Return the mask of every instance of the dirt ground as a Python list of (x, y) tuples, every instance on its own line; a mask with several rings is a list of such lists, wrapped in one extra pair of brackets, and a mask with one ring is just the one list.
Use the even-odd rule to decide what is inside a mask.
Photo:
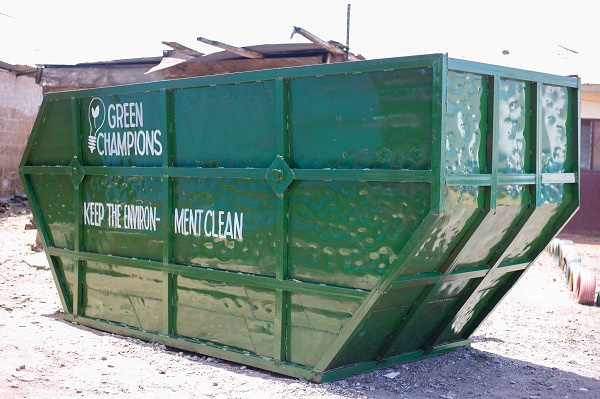
[[(35, 238), (35, 230), (25, 230), (31, 216), (26, 201), (17, 198), (0, 201), (0, 398), (138, 397), (159, 398), (378, 398), (600, 398), (600, 308), (578, 305), (567, 289), (562, 274), (551, 258), (544, 254), (530, 269), (493, 314), (473, 336), (471, 347), (448, 354), (357, 376), (341, 381), (319, 385), (220, 360), (94, 330), (64, 321), (60, 304), (44, 255), (30, 250)], [(586, 266), (595, 270), (600, 288), (600, 238), (564, 236), (574, 240)]]

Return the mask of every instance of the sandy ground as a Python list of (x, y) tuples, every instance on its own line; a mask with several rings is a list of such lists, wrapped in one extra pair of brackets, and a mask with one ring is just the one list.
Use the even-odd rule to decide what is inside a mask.
[[(600, 398), (600, 308), (578, 305), (567, 289), (562, 274), (549, 257), (544, 255), (530, 269), (493, 314), (475, 334), (470, 347), (449, 354), (365, 374), (337, 382), (318, 385), (211, 358), (94, 330), (64, 321), (57, 293), (43, 254), (32, 252), (35, 230), (24, 230), (31, 216), (26, 202), (13, 200), (0, 202), (0, 398), (142, 397), (155, 398), (408, 398)], [(588, 237), (567, 236), (575, 241), (587, 267), (595, 269), (600, 284), (600, 240)]]

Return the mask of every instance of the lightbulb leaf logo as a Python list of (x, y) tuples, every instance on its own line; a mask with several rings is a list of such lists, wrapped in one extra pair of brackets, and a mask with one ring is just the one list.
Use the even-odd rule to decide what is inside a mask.
[(106, 117), (106, 108), (103, 101), (97, 97), (93, 97), (89, 105), (88, 116), (90, 127), (90, 134), (88, 138), (88, 147), (93, 154), (96, 148), (97, 144), (97, 136), (98, 132), (104, 124)]

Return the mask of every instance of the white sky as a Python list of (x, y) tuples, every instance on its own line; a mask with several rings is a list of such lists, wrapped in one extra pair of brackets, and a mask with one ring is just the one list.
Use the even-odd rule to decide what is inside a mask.
[[(66, 64), (161, 55), (165, 47), (160, 41), (175, 41), (207, 54), (219, 50), (196, 41), (196, 37), (201, 36), (238, 46), (269, 43), (307, 42), (300, 36), (289, 39), (294, 25), (300, 26), (324, 39), (345, 42), (347, 4), (352, 3), (350, 48), (370, 59), (442, 52), (452, 57), (564, 75), (575, 74), (581, 76), (584, 83), (600, 83), (600, 3), (594, 0), (514, 0), (492, 1), (479, 0), (437, 1), (320, 0), (188, 1), (177, 0), (159, 1), (98, 0), (94, 1), (31, 1), (0, 0), (0, 13), (11, 16), (0, 15), (0, 61), (16, 64)], [(559, 45), (573, 50), (577, 53), (562, 49)], [(508, 50), (511, 54), (503, 55), (502, 50)]]

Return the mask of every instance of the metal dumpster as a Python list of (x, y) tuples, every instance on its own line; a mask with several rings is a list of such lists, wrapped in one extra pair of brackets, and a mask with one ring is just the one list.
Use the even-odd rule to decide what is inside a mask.
[(46, 95), (19, 169), (42, 240), (67, 320), (102, 330), (147, 340), (317, 382), (335, 380), (359, 373), (450, 351), (468, 344), (469, 338), (579, 206), (579, 80), (447, 58), (444, 54), (260, 71)]

